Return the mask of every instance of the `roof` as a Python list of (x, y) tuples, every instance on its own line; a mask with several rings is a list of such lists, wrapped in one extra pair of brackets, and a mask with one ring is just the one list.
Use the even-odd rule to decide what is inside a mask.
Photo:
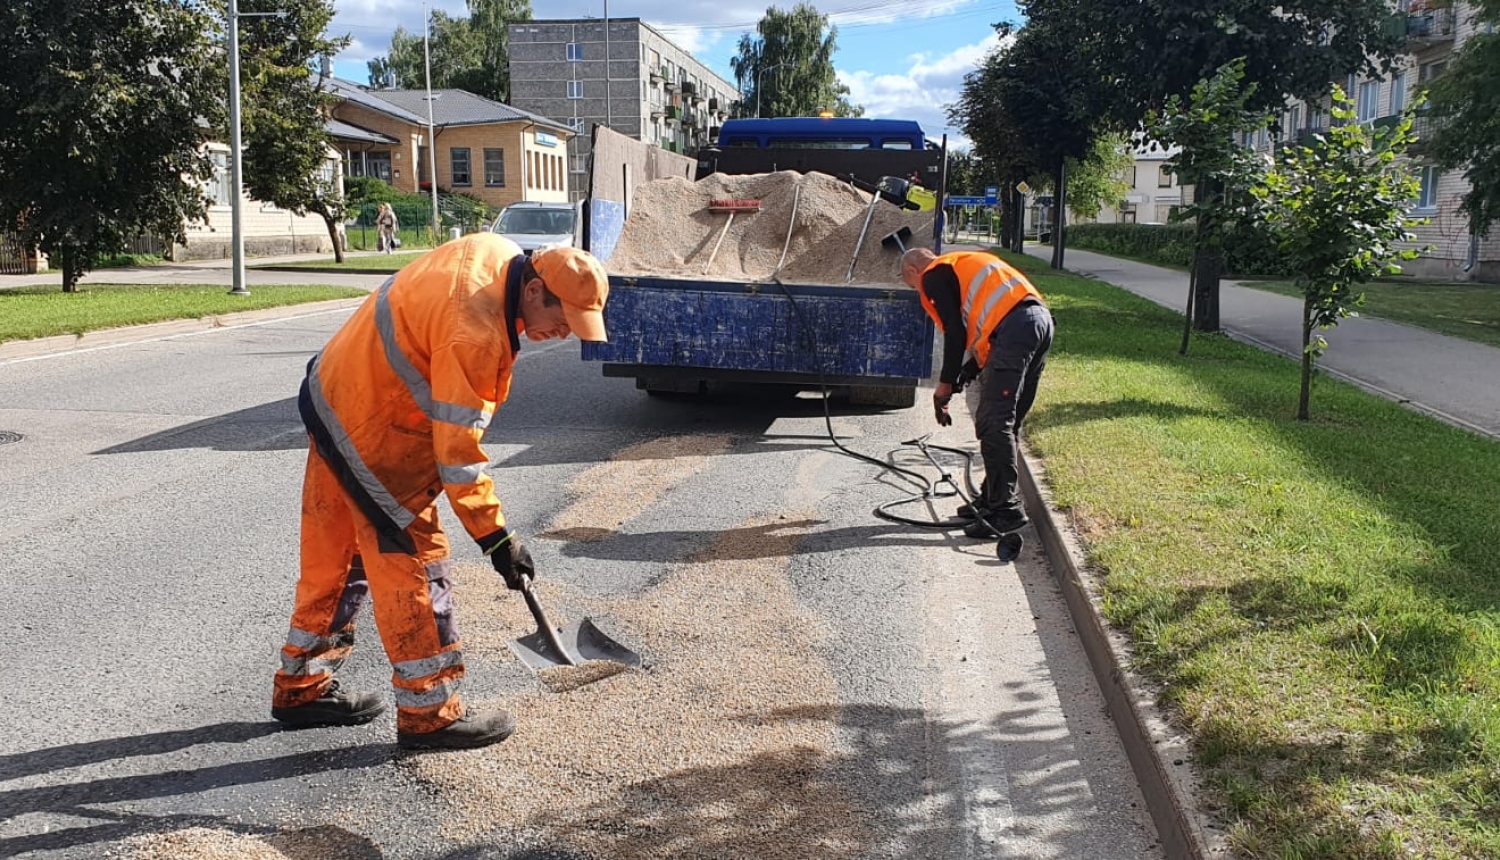
[(382, 143), (393, 144), (398, 142), (395, 138), (336, 119), (330, 119), (325, 124), (326, 131), (333, 137), (341, 139), (372, 143)]
[[(432, 121), (435, 126), (447, 127), (451, 126), (519, 122), (534, 122), (572, 135), (573, 130), (566, 124), (458, 89), (432, 90)], [(331, 90), (339, 97), (369, 109), (419, 125), (427, 125), (427, 92), (423, 90), (369, 90), (344, 79), (332, 78), (329, 82)]]

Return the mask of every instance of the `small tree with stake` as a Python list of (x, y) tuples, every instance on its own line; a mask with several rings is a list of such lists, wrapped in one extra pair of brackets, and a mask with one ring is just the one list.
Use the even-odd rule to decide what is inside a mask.
[(1301, 383), (1297, 418), (1308, 420), (1311, 381), (1315, 362), (1329, 346), (1318, 331), (1333, 327), (1364, 303), (1364, 294), (1357, 287), (1382, 275), (1400, 273), (1398, 261), (1415, 259), (1421, 251), (1398, 246), (1413, 240), (1408, 228), (1422, 222), (1406, 214), (1419, 192), (1419, 184), (1402, 159), (1413, 139), (1411, 128), (1416, 105), (1408, 106), (1397, 125), (1372, 131), (1357, 122), (1352, 100), (1336, 85), (1331, 113), (1335, 124), (1325, 135), (1317, 135), (1311, 145), (1289, 146), (1253, 193), (1267, 203), (1267, 220), (1303, 294)]
[(1194, 319), (1200, 260), (1206, 255), (1219, 253), (1224, 239), (1238, 221), (1254, 217), (1256, 199), (1245, 192), (1261, 180), (1262, 167), (1253, 152), (1235, 142), (1235, 134), (1263, 129), (1270, 119), (1248, 106), (1257, 89), (1254, 83), (1243, 85), (1245, 59), (1241, 58), (1219, 67), (1213, 76), (1196, 83), (1185, 106), (1179, 96), (1171, 95), (1162, 110), (1149, 113), (1144, 124), (1146, 140), (1178, 146), (1179, 152), (1164, 163), (1184, 186), (1194, 186), (1195, 202), (1182, 208), (1174, 218), (1195, 220), (1194, 263), (1190, 273), (1185, 322), (1180, 354), (1186, 355)]

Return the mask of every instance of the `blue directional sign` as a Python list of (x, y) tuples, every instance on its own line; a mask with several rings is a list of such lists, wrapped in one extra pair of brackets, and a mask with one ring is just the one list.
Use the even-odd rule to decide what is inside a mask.
[(998, 202), (998, 186), (991, 186), (985, 188), (984, 198), (985, 205), (996, 205)]
[(986, 198), (981, 196), (969, 196), (949, 195), (947, 198), (947, 204), (951, 206), (977, 206), (986, 205)]

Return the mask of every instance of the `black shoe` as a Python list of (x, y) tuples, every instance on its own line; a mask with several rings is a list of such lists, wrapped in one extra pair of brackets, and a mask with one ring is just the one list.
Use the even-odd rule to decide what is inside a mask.
[(965, 536), (976, 539), (996, 539), (1002, 535), (1016, 531), (1030, 523), (1022, 510), (992, 510), (984, 512), (984, 522), (976, 519), (964, 527)]
[(383, 713), (385, 709), (381, 695), (374, 693), (347, 693), (340, 688), (338, 681), (334, 680), (320, 698), (299, 706), (283, 708), (272, 707), (272, 716), (288, 728), (305, 728), (325, 726), (351, 726), (367, 723)]
[[(976, 506), (973, 502), (959, 506), (955, 513), (958, 519), (968, 520), (972, 520), (976, 519)], [(982, 504), (977, 505), (979, 513), (984, 513), (988, 509)]]
[(498, 743), (509, 737), (516, 728), (515, 720), (509, 712), (501, 710), (480, 714), (467, 713), (449, 725), (435, 731), (420, 733), (397, 732), (397, 742), (400, 747), (413, 750), (453, 750), (478, 748)]

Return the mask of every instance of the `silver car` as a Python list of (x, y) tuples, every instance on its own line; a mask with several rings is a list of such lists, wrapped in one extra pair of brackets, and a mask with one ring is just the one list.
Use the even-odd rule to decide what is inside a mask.
[(527, 254), (544, 247), (563, 246), (579, 247), (582, 222), (579, 203), (522, 201), (512, 204), (503, 210), (492, 226), (492, 232), (502, 235), (516, 243)]

